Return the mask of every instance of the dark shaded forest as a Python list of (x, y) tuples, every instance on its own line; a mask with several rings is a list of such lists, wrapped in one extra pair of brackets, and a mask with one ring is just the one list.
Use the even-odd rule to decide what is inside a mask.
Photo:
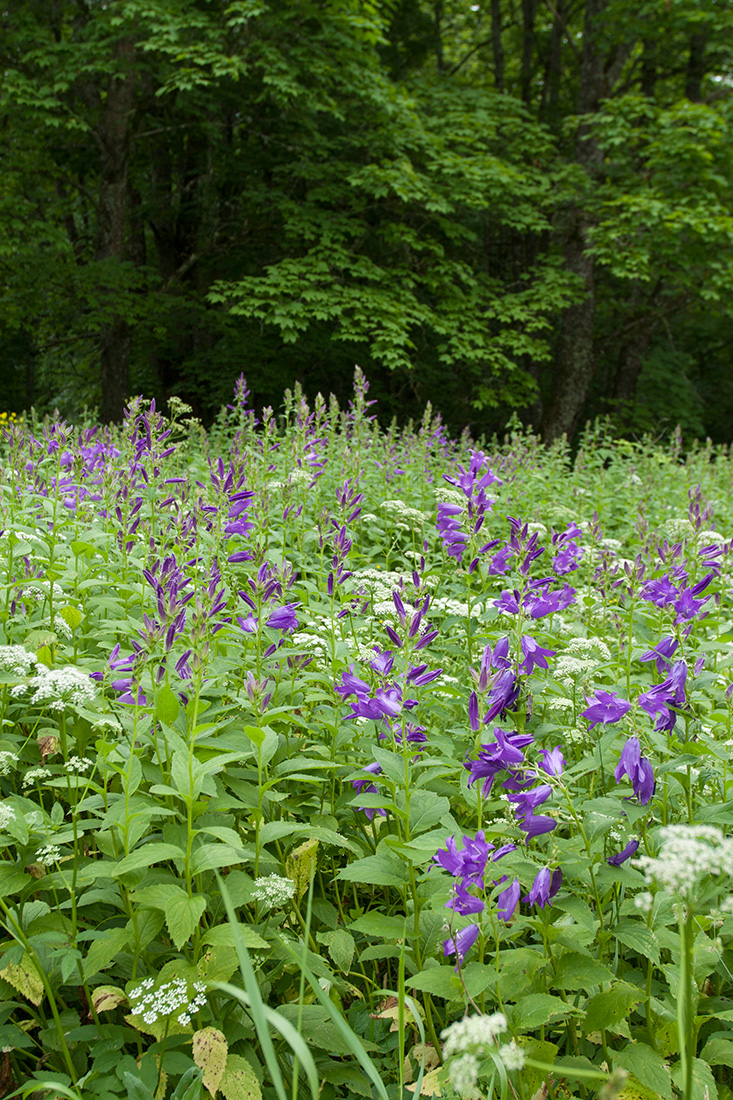
[(733, 143), (732, 139), (733, 8), (722, 0), (106, 0), (5, 0), (0, 35), (0, 408), (95, 409), (105, 422), (118, 419), (129, 394), (178, 395), (209, 421), (244, 371), (257, 404), (274, 402), (297, 379), (307, 392), (348, 394), (356, 361), (371, 381), (382, 415), (404, 419), (432, 400), (453, 430), (497, 431), (514, 411), (548, 440), (575, 432), (588, 418), (607, 414), (618, 432), (663, 434), (680, 422), (685, 433), (729, 442), (733, 402)]

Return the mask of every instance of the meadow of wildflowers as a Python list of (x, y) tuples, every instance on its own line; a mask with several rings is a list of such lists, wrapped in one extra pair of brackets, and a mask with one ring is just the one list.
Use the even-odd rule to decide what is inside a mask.
[(175, 398), (165, 413), (137, 398), (114, 430), (25, 417), (2, 423), (0, 487), (1, 632), (0, 823), (0, 1094), (139, 1100), (402, 1097), (604, 1097), (729, 1100), (733, 1057), (733, 772), (732, 455), (723, 450), (612, 441), (600, 428), (587, 431), (576, 457), (516, 430), (492, 445), (451, 439), (430, 408), (420, 424), (380, 430), (359, 370), (349, 408), (289, 391), (282, 414), (249, 408), (245, 379), (208, 433)]

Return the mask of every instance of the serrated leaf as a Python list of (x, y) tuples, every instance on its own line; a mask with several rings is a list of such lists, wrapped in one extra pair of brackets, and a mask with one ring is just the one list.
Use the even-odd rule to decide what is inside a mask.
[(253, 1068), (242, 1056), (229, 1054), (220, 1086), (221, 1091), (227, 1100), (261, 1100), (262, 1096), (261, 1089)]
[(34, 960), (28, 953), (24, 952), (19, 964), (12, 963), (0, 970), (0, 976), (27, 999), (37, 1006), (41, 1004), (44, 996), (44, 986)]
[(344, 881), (401, 887), (409, 882), (409, 871), (405, 862), (387, 848), (383, 848), (374, 855), (354, 861), (340, 870), (337, 877)]
[(286, 861), (286, 876), (294, 882), (296, 887), (296, 899), (300, 900), (309, 888), (311, 879), (315, 873), (318, 847), (319, 842), (316, 838), (306, 841), (291, 852)]
[(227, 1065), (228, 1045), (225, 1037), (222, 1032), (212, 1027), (208, 1027), (195, 1032), (192, 1039), (192, 1056), (196, 1065), (200, 1067), (203, 1073), (203, 1083), (213, 1098), (219, 1088)]
[(76, 607), (69, 605), (60, 609), (60, 614), (72, 631), (75, 631), (81, 623), (82, 619), (82, 614)]
[(430, 791), (418, 790), (412, 794), (410, 803), (409, 822), (410, 836), (416, 836), (427, 831), (437, 824), (450, 810), (449, 800)]
[(620, 1052), (614, 1054), (614, 1063), (625, 1069), (636, 1077), (641, 1084), (650, 1089), (666, 1100), (672, 1100), (672, 1091), (670, 1071), (669, 1067), (659, 1053), (646, 1044), (639, 1042), (628, 1045)]
[(552, 980), (552, 985), (557, 988), (573, 990), (586, 990), (591, 986), (598, 985), (613, 978), (612, 972), (605, 966), (588, 956), (575, 952), (569, 952), (562, 956), (559, 962), (556, 974)]
[(536, 993), (520, 998), (514, 1006), (509, 1009), (513, 1018), (515, 1026), (523, 1030), (531, 1030), (544, 1025), (564, 1018), (575, 1011), (573, 1007), (558, 997), (542, 993)]
[[(716, 1083), (710, 1067), (707, 1063), (699, 1058), (694, 1058), (692, 1068), (692, 1094), (689, 1100), (718, 1100), (718, 1092)], [(671, 1070), (672, 1080), (679, 1090), (683, 1090), (681, 1063), (677, 1062)]]
[(191, 897), (184, 895), (170, 898), (165, 907), (165, 918), (169, 933), (177, 949), (180, 950), (193, 934), (206, 908), (206, 899), (200, 895)]
[(610, 989), (602, 991), (591, 998), (585, 1008), (586, 1014), (583, 1027), (586, 1034), (607, 1029), (626, 1017), (630, 1011), (644, 1000), (645, 992), (638, 987), (629, 983), (618, 981)]
[(177, 846), (169, 843), (157, 842), (148, 842), (125, 857), (116, 864), (112, 872), (114, 877), (119, 877), (125, 874), (168, 860), (184, 860), (184, 852)]
[(177, 718), (180, 710), (180, 701), (178, 697), (175, 693), (168, 685), (164, 684), (156, 694), (155, 703), (155, 714), (157, 719), (164, 724), (168, 726), (172, 726)]
[(342, 928), (318, 934), (318, 940), (326, 945), (332, 960), (342, 972), (349, 973), (355, 952), (355, 942), (352, 936)]
[(624, 919), (613, 930), (613, 934), (619, 942), (637, 952), (640, 956), (651, 959), (657, 965), (660, 957), (660, 950), (657, 938), (653, 931), (643, 922)]

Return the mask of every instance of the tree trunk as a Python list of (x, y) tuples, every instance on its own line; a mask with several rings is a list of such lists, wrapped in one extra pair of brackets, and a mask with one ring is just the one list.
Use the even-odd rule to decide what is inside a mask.
[[(569, 209), (564, 220), (564, 267), (578, 277), (584, 295), (582, 300), (565, 311), (561, 320), (555, 351), (551, 394), (543, 412), (542, 435), (549, 442), (563, 435), (572, 435), (576, 429), (595, 371), (594, 325), (595, 311), (594, 262), (588, 254), (587, 231), (591, 223), (589, 214), (574, 203)], [(595, 140), (590, 137), (582, 116), (592, 114), (608, 90), (608, 76), (597, 41), (598, 22), (608, 0), (586, 0), (578, 105), (579, 123), (576, 148), (576, 160), (591, 178), (597, 175), (602, 161), (602, 153)]]
[(504, 92), (504, 59), (501, 32), (501, 13), (500, 0), (491, 0), (491, 27), (494, 68), (494, 77), (495, 87), (498, 92)]
[[(135, 90), (134, 60), (135, 46), (133, 38), (126, 38), (117, 45), (115, 53), (123, 71), (110, 77), (97, 135), (101, 146), (101, 166), (95, 256), (96, 261), (113, 260), (120, 264), (126, 257), (126, 229), (128, 206), (128, 167), (130, 126)], [(129, 396), (129, 362), (132, 334), (129, 322), (123, 312), (117, 312), (110, 306), (99, 330), (100, 374), (102, 391), (101, 416), (103, 423), (121, 421), (125, 404)], [(107, 292), (110, 299), (120, 290), (109, 285)]]
[(705, 73), (705, 52), (707, 35), (703, 30), (690, 36), (685, 95), (691, 102), (702, 102), (702, 83)]
[(532, 73), (532, 63), (534, 47), (534, 35), (537, 6), (537, 0), (522, 0), (523, 42), (521, 68), (521, 96), (524, 103), (529, 104), (531, 100), (532, 87), (531, 83)]

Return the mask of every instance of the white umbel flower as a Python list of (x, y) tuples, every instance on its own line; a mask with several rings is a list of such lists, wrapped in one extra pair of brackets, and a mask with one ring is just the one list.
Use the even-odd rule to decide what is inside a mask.
[(23, 676), (28, 675), (38, 662), (35, 654), (28, 652), (23, 645), (1, 645), (0, 650), (0, 670)]
[(132, 1014), (140, 1016), (146, 1024), (151, 1025), (161, 1018), (175, 1015), (182, 1027), (189, 1024), (193, 1015), (206, 1005), (206, 987), (204, 983), (194, 981), (191, 992), (187, 981), (181, 978), (176, 978), (154, 989), (154, 979), (146, 978), (128, 995)]
[(16, 813), (12, 806), (2, 803), (0, 806), (0, 830), (4, 830), (16, 817)]
[(32, 693), (31, 702), (38, 705), (46, 706), (55, 711), (62, 711), (66, 705), (80, 706), (92, 701), (95, 696), (95, 687), (88, 674), (75, 666), (70, 665), (57, 669), (47, 669), (41, 665), (30, 685)]
[(253, 885), (251, 893), (252, 899), (260, 902), (267, 908), (276, 908), (285, 905), (295, 895), (296, 885), (291, 879), (272, 874), (272, 875), (258, 878)]
[(505, 1016), (499, 1012), (488, 1015), (476, 1015), (467, 1017), (452, 1024), (441, 1032), (441, 1038), (444, 1042), (443, 1049), (443, 1056), (447, 1058), (470, 1049), (485, 1047), (493, 1044), (497, 1036), (507, 1030), (507, 1022)]
[(660, 830), (661, 845), (659, 855), (655, 857), (644, 855), (632, 861), (643, 872), (648, 883), (655, 883), (667, 894), (688, 896), (693, 893), (698, 883), (706, 876), (733, 875), (733, 838), (724, 836), (721, 830), (715, 826), (678, 824), (664, 827)]
[(478, 1077), (479, 1061), (473, 1054), (465, 1053), (451, 1061), (449, 1071), (451, 1084), (457, 1095), (468, 1100), (472, 1100), (480, 1095), (476, 1087)]

